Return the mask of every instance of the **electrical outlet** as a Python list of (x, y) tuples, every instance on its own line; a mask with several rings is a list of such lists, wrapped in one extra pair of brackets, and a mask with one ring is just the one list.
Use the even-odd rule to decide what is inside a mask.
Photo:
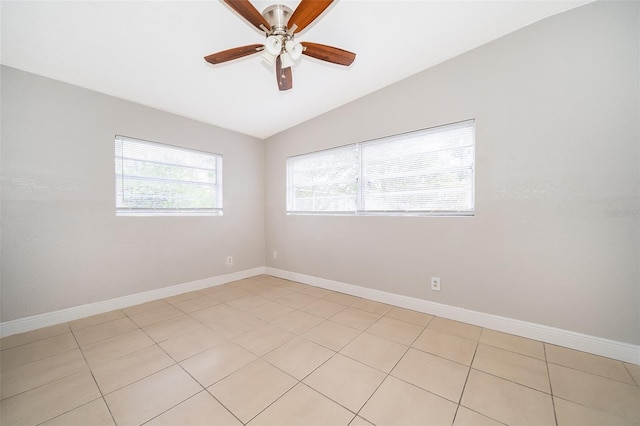
[(229, 267), (233, 266), (233, 257), (231, 256), (229, 256), (227, 257), (225, 262), (227, 267)]
[(274, 260), (277, 259), (278, 255), (278, 252), (275, 250), (274, 249), (272, 255)]
[(441, 282), (439, 277), (431, 277), (431, 290), (438, 291), (442, 290), (441, 289)]

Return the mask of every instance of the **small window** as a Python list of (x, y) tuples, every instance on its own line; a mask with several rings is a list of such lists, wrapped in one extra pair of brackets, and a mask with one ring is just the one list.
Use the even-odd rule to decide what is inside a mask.
[(221, 155), (136, 139), (117, 135), (115, 139), (116, 209), (116, 215), (161, 216), (211, 215), (222, 215), (222, 159)]
[(293, 214), (444, 215), (474, 215), (474, 169), (475, 153), (474, 120), (462, 122), (418, 131), (288, 158), (287, 163), (287, 212)]

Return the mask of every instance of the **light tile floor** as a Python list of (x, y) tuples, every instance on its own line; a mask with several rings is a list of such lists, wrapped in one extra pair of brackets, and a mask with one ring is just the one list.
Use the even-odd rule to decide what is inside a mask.
[(640, 366), (634, 365), (317, 288), (268, 276), (260, 276), (4, 338), (0, 342), (0, 423), (4, 425), (264, 425), (532, 425), (640, 425)]

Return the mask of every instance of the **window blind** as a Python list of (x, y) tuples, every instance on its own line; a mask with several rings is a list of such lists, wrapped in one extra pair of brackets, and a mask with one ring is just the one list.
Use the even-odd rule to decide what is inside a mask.
[(359, 167), (357, 146), (350, 146), (328, 150), (311, 154), (292, 157), (287, 160), (288, 210), (299, 212), (352, 213), (357, 211), (358, 179)]
[(123, 136), (115, 136), (116, 207), (116, 215), (222, 215), (222, 189), (221, 185), (222, 155), (187, 149)]
[(461, 122), (303, 155), (287, 158), (287, 212), (292, 213), (324, 214), (329, 213), (372, 214), (470, 215), (474, 213), (475, 140), (473, 120)]
[(474, 142), (472, 121), (455, 124), (421, 131), (368, 143), (363, 143), (361, 148), (363, 192), (362, 210), (369, 212), (401, 212), (448, 213), (471, 212), (474, 206), (473, 193)]

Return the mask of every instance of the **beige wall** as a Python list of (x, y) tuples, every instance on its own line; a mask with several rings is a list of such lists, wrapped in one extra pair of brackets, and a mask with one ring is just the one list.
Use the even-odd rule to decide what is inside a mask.
[[(640, 343), (640, 179), (639, 2), (597, 2), (540, 22), (266, 140), (266, 258), (267, 266), (433, 301), (634, 344)], [(476, 217), (330, 217), (285, 215), (285, 160), (287, 156), (471, 118), (476, 119)], [(443, 279), (440, 294), (427, 289), (430, 275)]]
[[(2, 67), (2, 197), (1, 320), (5, 321), (100, 301), (252, 268), (264, 266), (263, 178), (264, 143), (260, 140), (9, 68)], [(224, 217), (115, 217), (114, 137), (115, 133), (223, 154)], [(228, 269), (223, 262), (227, 255), (234, 255), (234, 266)]]

